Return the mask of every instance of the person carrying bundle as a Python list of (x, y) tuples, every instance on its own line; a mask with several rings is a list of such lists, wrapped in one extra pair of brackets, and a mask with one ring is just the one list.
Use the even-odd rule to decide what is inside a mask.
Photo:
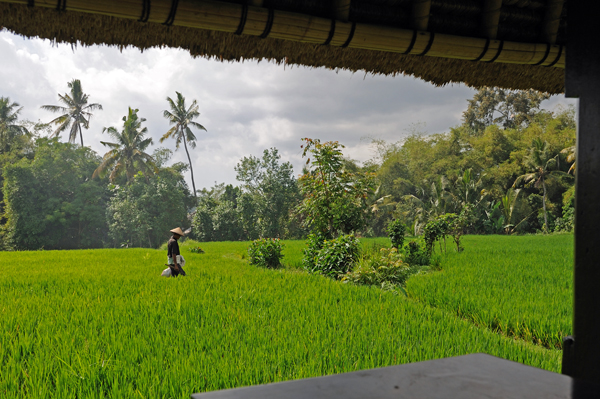
[(182, 267), (185, 261), (181, 255), (178, 244), (178, 239), (185, 235), (181, 228), (178, 227), (169, 231), (173, 233), (167, 244), (168, 252), (168, 265), (170, 273), (165, 270), (162, 275), (168, 277), (168, 274), (173, 277), (180, 275), (186, 276), (186, 274)]

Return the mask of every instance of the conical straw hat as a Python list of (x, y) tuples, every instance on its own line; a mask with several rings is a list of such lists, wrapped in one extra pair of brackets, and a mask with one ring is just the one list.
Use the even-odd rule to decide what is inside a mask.
[(176, 234), (180, 236), (185, 236), (185, 235), (181, 228), (180, 227), (176, 227), (178, 228), (175, 228), (169, 231), (172, 233)]

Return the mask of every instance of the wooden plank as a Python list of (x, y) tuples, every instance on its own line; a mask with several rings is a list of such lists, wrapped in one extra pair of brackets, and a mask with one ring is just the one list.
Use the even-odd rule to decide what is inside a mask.
[(577, 382), (569, 377), (484, 354), (474, 354), (463, 356), (381, 368), (315, 378), (204, 393), (191, 394), (192, 399), (364, 399), (372, 398), (389, 399), (454, 398), (469, 399), (487, 398), (492, 399), (570, 399), (597, 398), (600, 393), (600, 385)]

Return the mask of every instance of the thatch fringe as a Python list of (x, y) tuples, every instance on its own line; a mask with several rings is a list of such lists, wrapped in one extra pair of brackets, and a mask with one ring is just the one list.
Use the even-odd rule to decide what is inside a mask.
[[(257, 7), (209, 0), (193, 1), (153, 0), (151, 10), (147, 18), (149, 22), (193, 28), (227, 32), (255, 36), (318, 44), (328, 43), (332, 46), (347, 47), (434, 57), (451, 58), (488, 62), (526, 64), (564, 68), (565, 52), (562, 46), (543, 44), (502, 41), (492, 41), (480, 38), (459, 36), (365, 24), (337, 22), (333, 24), (330, 19)], [(128, 19), (139, 19), (145, 4), (143, 0), (68, 0), (65, 10), (113, 16)], [(0, 0), (6, 2), (28, 4), (29, 0)], [(37, 2), (41, 7), (55, 7), (54, 4)]]
[[(47, 38), (58, 42), (79, 43), (84, 45), (101, 44), (115, 45), (121, 47), (132, 45), (142, 49), (159, 46), (179, 47), (189, 50), (192, 55), (231, 61), (240, 61), (244, 59), (269, 60), (279, 63), (317, 67), (338, 68), (387, 75), (406, 74), (418, 77), (437, 85), (459, 82), (472, 86), (495, 86), (517, 89), (533, 88), (551, 93), (558, 93), (564, 91), (564, 70), (557, 68), (548, 68), (525, 65), (476, 62), (445, 58), (412, 56), (389, 52), (374, 51), (370, 49), (344, 48), (269, 38), (264, 39), (254, 36), (239, 36), (232, 33), (176, 26), (177, 22), (189, 20), (189, 16), (177, 13), (174, 26), (168, 27), (158, 23), (141, 23), (134, 20), (96, 14), (87, 14), (73, 11), (61, 12), (51, 9), (0, 2), (0, 26), (25, 36)], [(166, 20), (171, 9), (166, 6), (160, 9), (153, 0), (150, 19)], [(424, 50), (429, 41), (430, 33), (420, 33), (414, 45), (415, 52)], [(351, 26), (345, 25), (331, 42), (339, 46), (349, 35)], [(485, 61), (498, 54), (501, 42), (489, 41)], [(268, 14), (266, 9), (262, 25), (247, 21), (248, 31), (262, 33)], [(365, 32), (356, 27), (355, 40), (360, 42)], [(557, 57), (557, 50), (547, 51), (547, 59), (552, 60)], [(521, 44), (505, 44), (512, 51), (519, 51)], [(540, 47), (535, 53), (546, 54), (546, 45), (534, 45)], [(141, 15), (141, 4), (137, 4), (137, 18)], [(131, 12), (136, 1), (122, 2), (130, 5)], [(76, 1), (70, 0), (66, 10)], [(255, 22), (259, 20), (254, 13)], [(447, 43), (452, 48), (454, 43)], [(322, 25), (315, 22), (313, 26)], [(471, 39), (475, 42), (482, 39)]]

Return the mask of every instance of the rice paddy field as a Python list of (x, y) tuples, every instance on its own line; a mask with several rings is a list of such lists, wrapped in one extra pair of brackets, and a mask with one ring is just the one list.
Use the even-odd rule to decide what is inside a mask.
[(573, 235), (552, 235), (548, 236), (467, 236), (464, 240), (466, 251), (459, 253), (449, 251), (443, 262), (442, 272), (414, 276), (407, 283), (407, 290), (412, 298), (437, 308), (444, 309), (458, 316), (472, 321), (476, 324), (510, 336), (518, 337), (551, 348), (561, 348), (563, 336), (572, 335), (573, 301)]
[[(549, 336), (569, 328), (561, 324), (571, 310), (557, 311), (554, 306), (571, 288), (570, 270), (557, 255), (545, 257), (543, 250), (519, 254), (531, 245), (550, 249), (569, 242), (573, 236), (517, 237), (508, 245), (500, 240), (514, 237), (465, 237), (466, 252), (446, 255), (442, 271), (410, 278), (407, 297), (373, 288), (351, 286), (298, 270), (303, 241), (285, 241), (286, 270), (264, 270), (249, 266), (246, 257), (247, 243), (200, 243), (206, 254), (189, 253), (191, 242), (181, 244), (188, 276), (175, 279), (161, 278), (167, 251), (142, 249), (17, 252), (0, 252), (0, 397), (63, 398), (188, 398), (191, 393), (310, 377), (481, 352), (553, 371), (560, 370), (561, 352), (552, 345), (536, 345), (537, 340), (503, 327), (522, 317), (531, 331), (541, 322)], [(503, 297), (524, 302), (517, 314)], [(493, 263), (503, 247), (512, 261)], [(511, 274), (503, 288), (498, 276)], [(529, 267), (519, 265), (532, 257)]]

